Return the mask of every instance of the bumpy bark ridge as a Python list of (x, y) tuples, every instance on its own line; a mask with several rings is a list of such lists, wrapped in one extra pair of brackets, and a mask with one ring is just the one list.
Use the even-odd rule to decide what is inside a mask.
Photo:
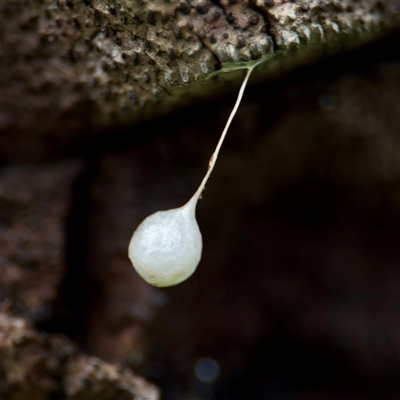
[(298, 0), (291, 2), (284, 0), (245, 1), (217, 0), (166, 1), (158, 0), (147, 2), (136, 0), (31, 0), (24, 2), (2, 2), (0, 6), (3, 70), (0, 79), (1, 102), (0, 129), (23, 131), (49, 132), (57, 127), (57, 137), (91, 124), (101, 127), (123, 122), (130, 123), (157, 113), (165, 112), (180, 103), (190, 101), (184, 94), (197, 95), (208, 95), (218, 90), (218, 78), (211, 83), (208, 78), (218, 72), (239, 68), (262, 58), (268, 59), (258, 73), (264, 77), (340, 50), (361, 44), (400, 24), (400, 6), (398, 1), (364, 0)]

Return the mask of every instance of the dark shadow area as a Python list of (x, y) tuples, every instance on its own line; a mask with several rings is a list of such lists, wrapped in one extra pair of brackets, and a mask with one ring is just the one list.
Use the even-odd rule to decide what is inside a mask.
[(87, 270), (87, 239), (89, 234), (88, 227), (88, 213), (91, 207), (89, 195), (89, 191), (95, 175), (94, 164), (93, 159), (91, 162), (87, 161), (86, 166), (82, 173), (76, 180), (72, 189), (72, 199), (66, 226), (67, 239), (65, 251), (65, 255), (66, 263), (68, 267), (62, 283), (59, 290), (59, 294), (53, 305), (53, 314), (51, 318), (40, 323), (39, 329), (51, 332), (63, 333), (78, 343), (83, 341), (84, 333), (84, 316), (88, 305), (88, 301), (94, 293)]

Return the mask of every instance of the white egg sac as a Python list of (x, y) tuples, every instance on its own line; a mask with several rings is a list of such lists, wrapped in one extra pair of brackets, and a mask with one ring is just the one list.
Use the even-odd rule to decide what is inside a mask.
[(247, 67), (247, 73), (238, 94), (236, 102), (218, 142), (215, 150), (211, 157), (207, 171), (199, 187), (190, 200), (182, 207), (165, 211), (156, 212), (145, 219), (134, 232), (129, 245), (128, 254), (131, 261), (138, 274), (147, 282), (153, 286), (164, 287), (176, 285), (182, 282), (192, 275), (201, 259), (202, 247), (202, 237), (195, 216), (197, 202), (214, 167), (221, 147), (227, 132), (240, 104), (247, 83), (252, 71), (261, 61)]
[(138, 273), (145, 281), (154, 286), (163, 287), (177, 285), (192, 275), (201, 259), (202, 247), (202, 236), (195, 218), (195, 203), (189, 202), (182, 207), (165, 211), (159, 211), (149, 216), (138, 226), (131, 239), (128, 252), (130, 260)]

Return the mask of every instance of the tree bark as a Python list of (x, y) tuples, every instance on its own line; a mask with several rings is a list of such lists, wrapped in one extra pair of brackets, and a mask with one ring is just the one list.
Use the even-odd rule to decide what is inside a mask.
[(0, 14), (2, 24), (0, 28), (2, 69), (0, 80), (0, 129), (3, 133), (0, 143), (0, 153), (8, 162), (17, 154), (29, 154), (34, 158), (45, 156), (50, 148), (61, 148), (77, 139), (82, 140), (88, 127), (96, 130), (118, 124), (128, 124), (168, 111), (181, 104), (187, 104), (196, 97), (214, 95), (225, 85), (227, 79), (237, 79), (242, 75), (231, 70), (244, 68), (252, 62), (266, 59), (257, 72), (259, 79), (264, 79), (317, 59), (367, 42), (400, 25), (400, 3), (395, 0), (298, 0), (290, 2), (283, 0), (232, 1), (228, 0), (153, 1), (127, 0), (10, 0), (0, 4)]
[(25, 320), (12, 314), (9, 310), (0, 311), (0, 344), (1, 374), (0, 378), (2, 398), (17, 400), (49, 400), (54, 398), (67, 400), (82, 400), (86, 399), (107, 400), (119, 399), (134, 400), (144, 399), (153, 400), (158, 400), (160, 396), (159, 390), (152, 384), (128, 370), (82, 353), (66, 338), (60, 335), (39, 333)]

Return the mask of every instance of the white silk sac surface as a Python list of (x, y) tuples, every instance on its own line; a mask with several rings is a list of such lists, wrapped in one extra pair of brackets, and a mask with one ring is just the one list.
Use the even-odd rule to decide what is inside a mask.
[(201, 258), (202, 248), (202, 236), (195, 217), (195, 209), (186, 205), (182, 207), (165, 211), (159, 211), (147, 217), (138, 227), (134, 233), (129, 244), (128, 255), (135, 269), (142, 278), (151, 285), (158, 287), (174, 286), (184, 281), (193, 274)]

